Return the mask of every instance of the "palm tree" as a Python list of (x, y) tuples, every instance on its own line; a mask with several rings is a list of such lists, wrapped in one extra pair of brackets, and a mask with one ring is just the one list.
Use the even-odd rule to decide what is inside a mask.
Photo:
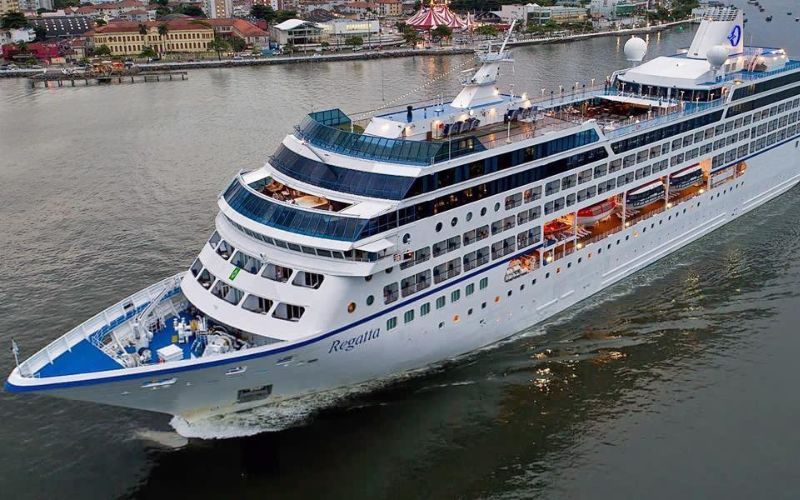
[(157, 30), (159, 37), (162, 42), (161, 47), (162, 52), (164, 51), (163, 38), (167, 35), (169, 31), (168, 27), (166, 23), (162, 23), (164, 24), (159, 25)]
[(211, 50), (216, 51), (218, 56), (218, 60), (221, 60), (221, 52), (227, 49), (229, 46), (228, 42), (220, 37), (214, 37), (214, 39), (209, 43), (208, 48)]

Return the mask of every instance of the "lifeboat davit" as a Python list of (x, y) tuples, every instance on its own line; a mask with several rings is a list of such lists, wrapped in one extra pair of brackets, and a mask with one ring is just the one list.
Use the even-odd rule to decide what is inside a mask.
[(663, 182), (659, 180), (645, 185), (634, 190), (628, 192), (626, 198), (626, 207), (632, 209), (641, 208), (657, 201), (664, 199), (665, 189)]
[(670, 192), (676, 192), (681, 191), (696, 185), (702, 184), (703, 180), (703, 171), (701, 166), (697, 165), (672, 174), (669, 182)]
[(612, 200), (606, 200), (601, 202), (578, 210), (577, 215), (577, 223), (580, 225), (591, 225), (610, 216), (617, 204)]

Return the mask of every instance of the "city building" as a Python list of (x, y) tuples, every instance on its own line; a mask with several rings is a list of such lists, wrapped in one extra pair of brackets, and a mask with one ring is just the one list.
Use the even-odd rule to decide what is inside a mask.
[(599, 18), (614, 19), (622, 17), (629, 17), (638, 11), (648, 9), (648, 0), (591, 0), (589, 7), (592, 18)]
[(321, 43), (325, 37), (324, 28), (317, 24), (298, 19), (290, 19), (272, 27), (270, 35), (272, 40), (282, 46), (289, 44), (296, 46), (312, 45)]
[(402, 15), (403, 11), (403, 5), (402, 0), (376, 0), (377, 7), (378, 11), (378, 15), (388, 17), (397, 17)]
[(20, 8), (18, 0), (0, 0), (0, 15), (3, 15), (9, 12), (15, 12), (20, 10)]
[(206, 14), (210, 19), (225, 18), (230, 18), (233, 14), (233, 4), (232, 0), (206, 0), (205, 9)]
[(28, 43), (35, 40), (35, 34), (33, 30), (29, 28), (25, 28), (21, 29), (8, 29), (0, 30), (0, 46), (7, 44), (18, 43), (23, 42)]
[(588, 18), (587, 8), (582, 7), (552, 6), (543, 7), (537, 4), (527, 6), (526, 18), (527, 24), (542, 25), (551, 23), (560, 24), (585, 22)]
[(90, 31), (94, 26), (94, 21), (92, 16), (76, 15), (62, 16), (55, 16), (31, 18), (29, 21), (32, 27), (39, 27), (45, 29), (45, 38), (49, 39), (54, 38), (70, 38), (84, 34)]
[(52, 10), (54, 6), (53, 0), (18, 0), (19, 8), (22, 11), (35, 11), (41, 9)]
[(377, 19), (369, 20), (336, 19), (320, 24), (324, 27), (325, 33), (330, 40), (331, 44), (343, 45), (348, 37), (355, 36), (359, 36), (366, 40), (368, 38), (374, 35), (376, 36), (380, 34), (380, 23)]
[(235, 18), (229, 18), (227, 19), (211, 19), (207, 21), (213, 28), (215, 35), (223, 37), (231, 37), (235, 36), (244, 40), (249, 45), (256, 47), (263, 47), (268, 45), (269, 41), (269, 33), (263, 30), (251, 23), (243, 19)]
[[(95, 47), (105, 45), (109, 47), (112, 55), (129, 56), (141, 53), (144, 48), (149, 46), (158, 53), (174, 52), (193, 53), (207, 52), (209, 43), (214, 39), (214, 30), (210, 27), (192, 20), (178, 19), (164, 22), (149, 21), (144, 23), (125, 21), (112, 22), (107, 25), (96, 28), (92, 37), (92, 41)], [(163, 35), (159, 34), (159, 29), (162, 25), (166, 27), (167, 33)], [(142, 26), (147, 30), (145, 34), (139, 33)]]

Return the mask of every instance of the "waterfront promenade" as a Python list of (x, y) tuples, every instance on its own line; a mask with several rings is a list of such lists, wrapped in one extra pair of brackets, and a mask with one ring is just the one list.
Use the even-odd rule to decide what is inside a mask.
[[(485, 40), (476, 40), (472, 43), (453, 46), (432, 47), (421, 49), (404, 48), (330, 53), (312, 53), (295, 55), (258, 57), (243, 59), (231, 59), (142, 63), (137, 66), (144, 71), (161, 71), (212, 68), (309, 63), (378, 59), (432, 55), (456, 55), (473, 53), (478, 46), (484, 45), (489, 41), (500, 43), (499, 39)], [(691, 23), (691, 19), (642, 27), (583, 33), (560, 36), (538, 35), (534, 36), (518, 35), (508, 43), (512, 46), (517, 46), (558, 43), (584, 40), (592, 38), (614, 36), (626, 36), (652, 33)], [(43, 69), (19, 69), (15, 70), (0, 71), (0, 77), (29, 77), (42, 74)]]

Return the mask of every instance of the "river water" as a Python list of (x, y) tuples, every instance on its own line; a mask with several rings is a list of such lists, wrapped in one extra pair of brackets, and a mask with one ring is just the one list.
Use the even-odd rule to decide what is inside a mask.
[[(231, 497), (330, 498), (433, 497), (557, 498), (796, 497), (800, 484), (796, 359), (800, 349), (800, 292), (797, 288), (800, 204), (796, 189), (577, 307), (502, 344), (441, 370), (349, 397), (318, 399), (205, 423), (182, 432), (215, 439), (179, 438), (164, 415), (29, 396), (0, 395), (0, 491), (3, 498)], [(408, 100), (456, 92), (458, 72), (473, 66), (469, 56), (192, 71), (188, 82), (31, 90), (22, 80), (0, 81), (0, 345), (7, 346), (13, 336), (26, 355), (108, 305), (166, 275), (186, 268), (213, 228), (216, 195), (238, 169), (258, 167), (305, 112), (338, 106), (349, 112), (374, 108), (421, 87)], [(533, 94), (601, 79), (623, 65), (622, 40), (602, 37), (587, 42), (517, 48), (514, 72), (507, 70), (501, 81)], [(800, 56), (799, 25), (785, 13), (795, 1), (765, 0), (772, 24), (750, 8), (747, 41), (767, 46), (784, 46)], [(690, 42), (694, 28), (650, 37), (650, 55), (672, 53)], [(4, 346), (0, 372), (10, 372), (14, 360)]]

